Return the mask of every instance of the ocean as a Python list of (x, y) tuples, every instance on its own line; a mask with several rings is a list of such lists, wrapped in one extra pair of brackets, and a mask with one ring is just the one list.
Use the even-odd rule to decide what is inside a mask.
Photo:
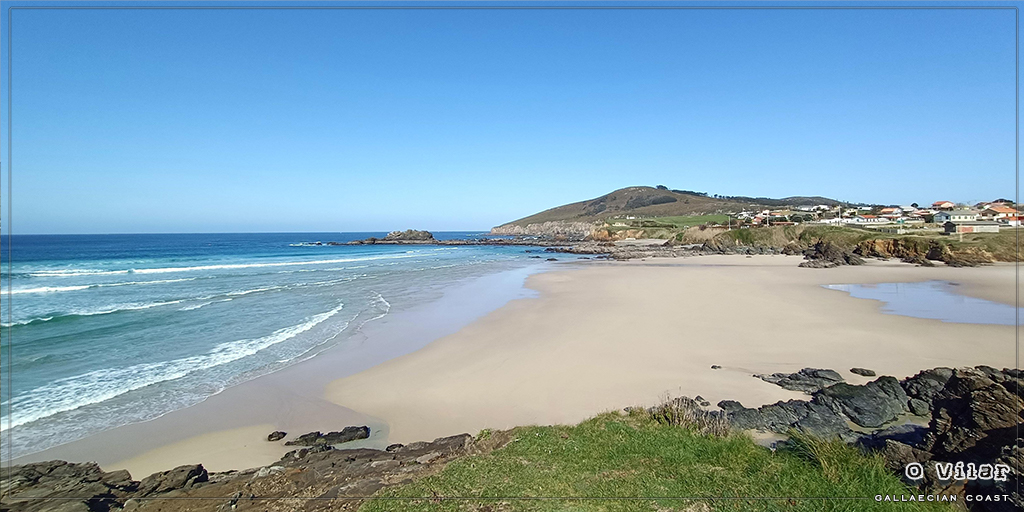
[[(122, 425), (148, 420), (197, 403), (223, 389), (299, 362), (344, 341), (363, 325), (396, 310), (435, 299), (454, 282), (539, 263), (520, 247), (399, 245), (315, 245), (319, 242), (356, 240), (385, 233), (282, 233), (260, 234), (14, 235), (9, 269), (6, 237), (2, 240), (3, 264), (0, 273), (2, 327), (3, 391), (0, 406), (0, 445), (5, 456), (21, 456)], [(440, 239), (467, 238), (481, 233), (434, 233)]]

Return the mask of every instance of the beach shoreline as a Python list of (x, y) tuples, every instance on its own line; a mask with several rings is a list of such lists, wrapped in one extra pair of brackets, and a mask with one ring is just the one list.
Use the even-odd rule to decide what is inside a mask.
[(372, 431), (369, 439), (350, 442), (346, 446), (384, 448), (387, 444), (388, 426), (381, 420), (332, 403), (323, 398), (323, 390), (331, 380), (363, 370), (419, 348), (458, 329), (510, 300), (533, 295), (532, 291), (523, 287), (524, 280), (532, 273), (546, 271), (543, 263), (450, 283), (436, 300), (411, 306), (365, 323), (354, 336), (303, 361), (227, 388), (197, 404), (168, 413), (148, 421), (124, 425), (57, 446), (14, 458), (15, 464), (57, 459), (77, 462), (94, 461), (106, 470), (127, 469), (133, 476), (141, 477), (180, 465), (200, 462), (212, 472), (268, 465), (295, 447), (267, 441), (267, 435), (276, 429), (288, 432), (289, 438), (309, 432), (338, 430), (351, 425), (368, 425)]
[(957, 324), (880, 313), (881, 302), (855, 298), (822, 285), (945, 280), (958, 283), (963, 294), (1005, 303), (1013, 301), (1013, 265), (960, 268), (938, 266), (926, 269), (892, 261), (869, 260), (865, 265), (822, 269), (797, 268), (802, 257), (715, 255), (688, 258), (598, 262), (573, 272), (552, 272), (530, 277), (528, 286), (540, 291), (540, 298), (512, 302), (457, 332), (416, 352), (329, 384), (327, 400), (379, 417), (390, 425), (389, 441), (402, 443), (457, 433), (535, 424), (572, 424), (604, 411), (657, 403), (668, 396), (700, 396), (714, 404), (723, 399), (738, 400), (748, 408), (806, 396), (759, 380), (751, 375), (795, 371), (807, 367), (836, 369), (849, 383), (862, 384), (872, 379), (848, 372), (851, 367), (864, 367), (899, 379), (936, 366), (1014, 366), (1014, 326)]
[[(344, 446), (382, 448), (386, 445), (527, 424), (573, 423), (604, 411), (654, 403), (668, 395), (701, 395), (713, 404), (722, 399), (738, 400), (748, 407), (807, 396), (751, 378), (754, 373), (790, 372), (805, 367), (833, 368), (855, 385), (870, 379), (847, 372), (856, 365), (901, 378), (934, 366), (1013, 365), (1013, 326), (953, 324), (881, 314), (879, 302), (855, 298), (820, 285), (945, 280), (961, 283), (958, 293), (1013, 304), (1013, 264), (973, 268), (917, 268), (904, 263), (872, 261), (863, 266), (832, 269), (799, 269), (797, 256), (711, 255), (624, 261), (562, 262), (543, 272), (513, 272), (492, 282), (482, 278), (458, 288), (453, 296), (367, 324), (364, 334), (344, 350), (338, 346), (290, 367), (228, 389), (196, 405), (145, 423), (129, 425), (17, 459), (17, 463), (54, 459), (98, 462), (107, 471), (125, 468), (136, 478), (183, 464), (201, 463), (213, 472), (269, 465), (291, 448), (264, 440), (271, 430), (286, 430), (290, 438), (315, 430), (337, 430), (350, 425), (369, 425), (372, 437)], [(929, 355), (919, 339), (897, 344), (899, 333), (918, 332), (937, 343)], [(826, 341), (845, 329), (858, 334), (855, 340), (834, 340), (827, 351), (815, 345), (816, 333)], [(989, 341), (968, 350), (956, 347), (957, 336), (980, 336)], [(801, 322), (808, 324), (795, 333), (787, 329)]]

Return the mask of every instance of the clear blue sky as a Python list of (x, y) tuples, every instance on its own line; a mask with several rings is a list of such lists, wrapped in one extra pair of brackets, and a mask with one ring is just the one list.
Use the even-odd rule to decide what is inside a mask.
[[(288, 231), (352, 231), (418, 228), (438, 230), (483, 229), (560, 204), (592, 198), (623, 186), (657, 184), (718, 194), (763, 196), (822, 195), (857, 202), (895, 203), (987, 200), (1015, 194), (1015, 17), (1010, 10), (575, 10), (14, 10), (13, 19), (14, 233), (57, 233)], [(3, 122), (6, 129), (8, 10), (3, 11)], [(6, 172), (7, 137), (0, 143)]]

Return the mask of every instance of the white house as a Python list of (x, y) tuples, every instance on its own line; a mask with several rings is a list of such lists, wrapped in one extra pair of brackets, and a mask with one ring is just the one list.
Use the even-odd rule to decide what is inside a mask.
[(957, 210), (947, 211), (941, 211), (935, 214), (933, 220), (935, 223), (956, 222), (972, 222), (977, 221), (978, 213), (972, 210), (962, 209)]
[(887, 219), (873, 215), (859, 215), (854, 218), (854, 222), (858, 224), (869, 224), (889, 222)]

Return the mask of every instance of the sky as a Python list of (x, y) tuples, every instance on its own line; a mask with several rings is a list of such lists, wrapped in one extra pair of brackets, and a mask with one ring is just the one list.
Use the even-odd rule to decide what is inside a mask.
[[(982, 201), (1015, 195), (1015, 14), (1013, 10), (529, 9), (147, 9), (17, 9), (3, 12), (3, 33), (11, 36), (12, 163), (7, 161), (7, 137), (1, 141), (5, 193), (8, 164), (13, 163), (13, 233), (84, 233), (459, 230), (484, 229), (558, 205), (593, 198), (622, 187), (648, 184), (727, 195), (768, 196), (820, 195), (848, 201), (887, 204)], [(2, 95), (7, 98), (7, 37), (2, 37)]]

